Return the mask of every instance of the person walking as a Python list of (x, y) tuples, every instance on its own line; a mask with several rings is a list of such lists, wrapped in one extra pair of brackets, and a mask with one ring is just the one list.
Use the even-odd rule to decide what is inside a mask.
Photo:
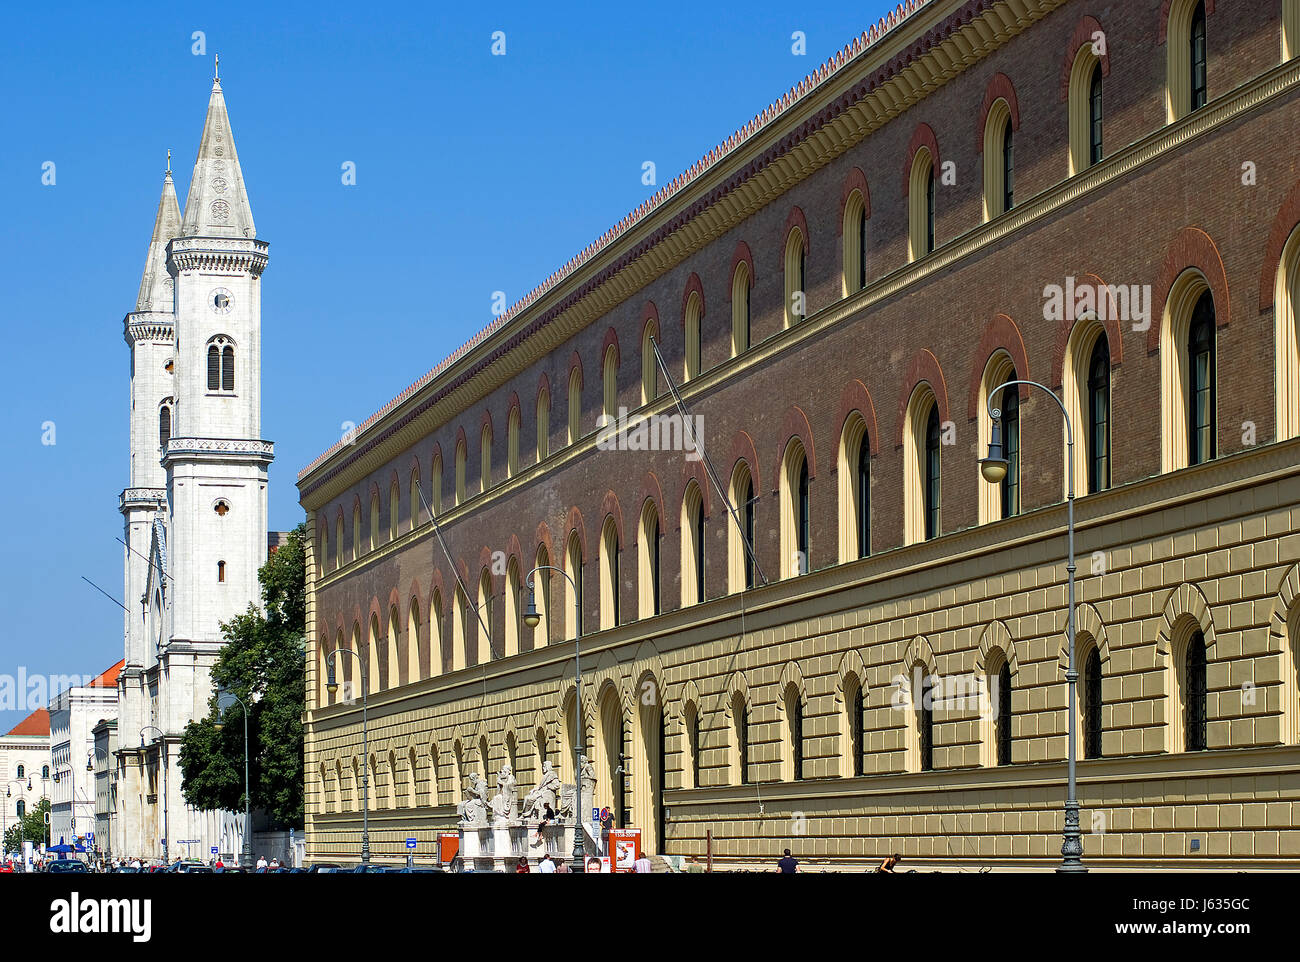
[(539, 864), (539, 872), (547, 874), (552, 874), (556, 872), (556, 867), (549, 854), (545, 854)]
[(784, 848), (784, 854), (777, 864), (779, 874), (793, 874), (797, 873), (798, 867), (798, 862), (791, 854), (791, 850)]

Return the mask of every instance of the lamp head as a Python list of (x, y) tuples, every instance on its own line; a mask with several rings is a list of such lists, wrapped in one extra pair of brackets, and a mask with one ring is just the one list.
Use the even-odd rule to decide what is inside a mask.
[(87, 772), (93, 772), (93, 763), (92, 758), (88, 757), (86, 768)]
[(995, 484), (1000, 483), (1008, 473), (1009, 463), (1004, 455), (1004, 451), (1000, 418), (1000, 411), (996, 409), (993, 412), (993, 419), (987, 457), (979, 461), (982, 476), (987, 482)]
[(541, 621), (541, 617), (536, 607), (535, 600), (535, 590), (530, 584), (528, 604), (523, 620), (526, 625), (531, 628), (536, 628)]
[(328, 668), (326, 688), (329, 694), (333, 695), (337, 692), (338, 686), (336, 679), (334, 666), (331, 661)]

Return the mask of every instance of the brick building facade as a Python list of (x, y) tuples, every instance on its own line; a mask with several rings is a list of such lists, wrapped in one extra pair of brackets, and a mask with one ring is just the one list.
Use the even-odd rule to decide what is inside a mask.
[[(512, 764), (524, 789), (548, 759), (572, 779), (574, 602), (582, 606), (583, 731), (598, 773), (597, 803), (611, 805), (655, 853), (702, 856), (708, 830), (724, 863), (768, 862), (786, 845), (813, 859), (861, 868), (896, 850), (918, 864), (1048, 866), (1058, 857), (1066, 750), (1065, 451), (1060, 408), (1036, 388), (1000, 402), (1016, 453), (1011, 491), (981, 480), (990, 390), (1011, 375), (1059, 392), (1076, 425), (1080, 775), (1087, 862), (1094, 865), (1279, 866), (1300, 857), (1296, 627), (1300, 622), (1300, 396), (1296, 326), (1300, 225), (1300, 3), (1143, 0), (1094, 6), (1071, 0), (933, 0), (909, 4), (853, 44), (623, 221), (298, 477), (310, 523), (307, 814), (308, 857), (334, 858), (357, 852), (360, 829), (360, 704), (326, 693), (325, 658), (338, 646), (356, 650), (368, 673), (373, 852), (380, 858), (404, 855), (403, 840), (453, 826), (466, 775)], [(647, 348), (653, 334), (737, 514), (734, 520), (700, 461), (681, 450), (603, 450), (596, 419), (627, 407), (631, 423), (677, 412)], [(580, 551), (578, 599), (560, 573), (538, 574), (539, 628), (522, 624), (529, 572), (541, 563), (572, 573)], [(752, 529), (755, 565), (747, 574), (739, 528)], [(1054, 309), (1054, 290), (1099, 294)], [(427, 508), (437, 515), (454, 568), (434, 536)], [(335, 662), (344, 682), (358, 678), (355, 658)]]

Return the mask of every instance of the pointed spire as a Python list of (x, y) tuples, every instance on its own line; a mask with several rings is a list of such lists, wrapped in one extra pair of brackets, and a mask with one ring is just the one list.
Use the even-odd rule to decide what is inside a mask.
[(172, 280), (166, 268), (166, 249), (170, 240), (179, 234), (181, 219), (177, 197), (170, 170), (170, 151), (168, 151), (168, 166), (157, 211), (136, 307), (137, 312), (157, 311), (171, 312), (173, 308), (172, 289)]
[(255, 238), (256, 231), (232, 134), (223, 93), (218, 79), (214, 78), (207, 114), (185, 208), (180, 236), (231, 237)]

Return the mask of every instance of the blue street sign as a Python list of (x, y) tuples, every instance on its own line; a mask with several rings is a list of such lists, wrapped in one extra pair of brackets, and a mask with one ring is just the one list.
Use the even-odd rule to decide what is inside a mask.
[(210, 853), (214, 855), (218, 854), (219, 850), (217, 846), (212, 846), (210, 849)]
[(417, 839), (412, 837), (406, 839), (406, 848), (413, 849), (417, 847)]

